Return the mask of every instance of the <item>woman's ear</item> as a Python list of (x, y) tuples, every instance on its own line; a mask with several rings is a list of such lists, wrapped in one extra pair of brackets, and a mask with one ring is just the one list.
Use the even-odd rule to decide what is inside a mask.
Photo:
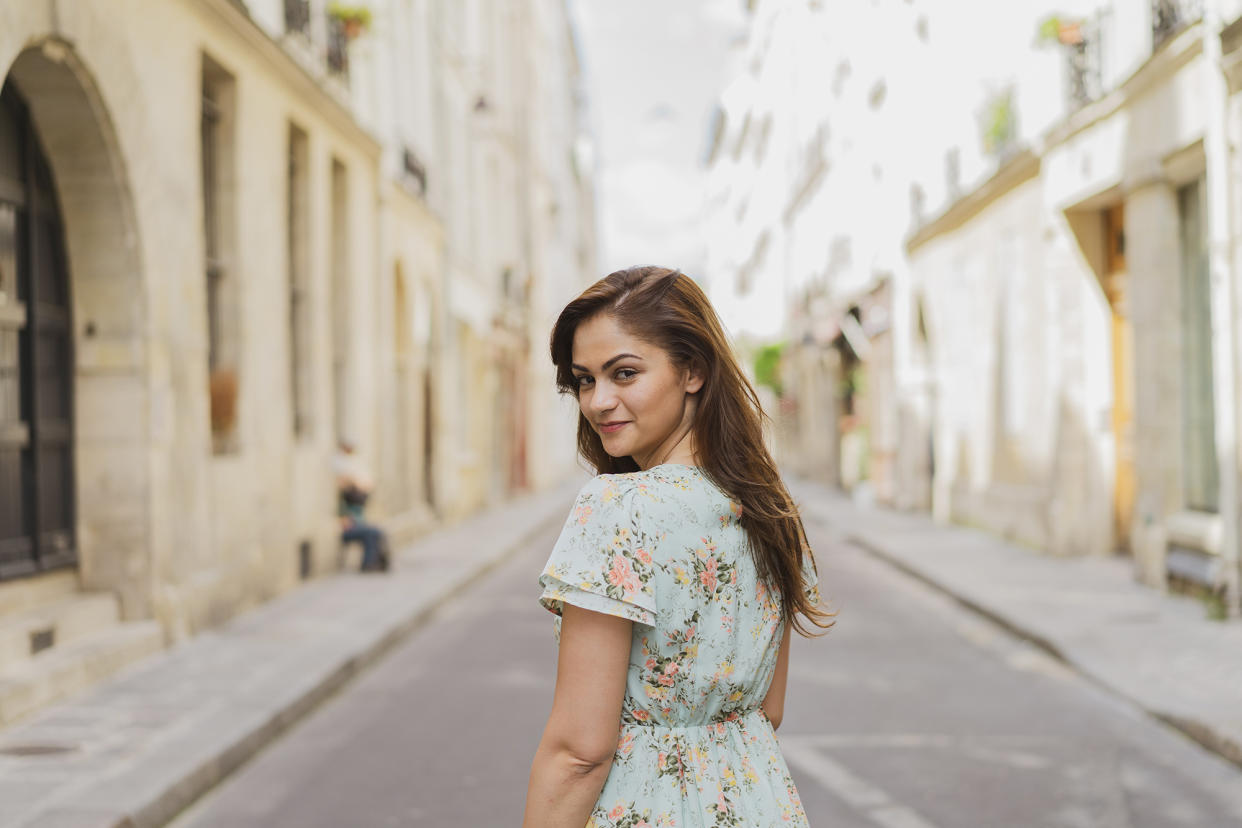
[(705, 372), (703, 367), (697, 360), (691, 362), (686, 372), (683, 387), (686, 393), (696, 393), (702, 388), (705, 378)]

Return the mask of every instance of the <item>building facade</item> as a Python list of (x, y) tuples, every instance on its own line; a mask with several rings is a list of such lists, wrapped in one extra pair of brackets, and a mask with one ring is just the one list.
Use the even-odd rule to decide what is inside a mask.
[[(743, 141), (754, 105), (736, 106), (730, 98), (785, 101), (787, 111), (759, 133), (776, 135), (808, 112), (797, 95), (753, 92), (818, 25), (849, 35), (825, 42), (819, 58), (837, 69), (819, 72), (818, 97), (833, 102), (817, 116), (821, 159), (789, 145), (772, 167), (794, 171), (760, 214), (734, 194), (746, 176), (724, 168), (716, 193), (724, 223), (752, 222), (770, 251), (786, 251), (761, 288), (779, 294), (790, 402), (785, 446), (811, 473), (900, 507), (929, 509), (939, 518), (977, 525), (1057, 555), (1131, 555), (1136, 577), (1158, 588), (1187, 586), (1238, 612), (1239, 345), (1237, 151), (1242, 134), (1241, 4), (1231, 1), (1040, 5), (993, 20), (984, 4), (951, 9), (913, 2), (842, 12), (819, 3), (754, 3), (751, 74), (724, 96), (720, 146)], [(719, 270), (734, 280), (757, 258), (742, 251)], [(865, 53), (876, 43), (896, 50), (870, 74)], [(870, 107), (900, 146), (866, 133)], [(810, 189), (798, 185), (807, 158), (824, 172)], [(845, 238), (803, 259), (796, 250), (819, 239)], [(837, 214), (806, 212), (817, 197), (838, 205)], [(807, 242), (792, 238), (805, 213)], [(826, 277), (805, 279), (807, 260)], [(884, 228), (857, 227), (856, 215)], [(873, 159), (881, 173), (862, 177)], [(850, 280), (827, 275), (853, 269)]]
[[(39, 1), (0, 8), (0, 622), (0, 678), (11, 667), (26, 676), (79, 626), (117, 639), (115, 649), (137, 655), (212, 626), (340, 564), (333, 459), (340, 438), (354, 442), (377, 482), (371, 510), (401, 540), (531, 487), (547, 485), (572, 468), (572, 455), (536, 449), (571, 440), (572, 419), (557, 405), (542, 346), (550, 311), (593, 277), (594, 245), (592, 198), (572, 34), (560, 0), (514, 0), (502, 3), (376, 0), (357, 21), (321, 0), (179, 0), (164, 3)], [(62, 683), (0, 705), (0, 722), (69, 687)], [(517, 49), (539, 38), (542, 50)]]

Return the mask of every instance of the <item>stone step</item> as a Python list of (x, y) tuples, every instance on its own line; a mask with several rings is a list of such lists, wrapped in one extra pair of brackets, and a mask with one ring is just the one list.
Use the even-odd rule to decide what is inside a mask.
[(138, 621), (118, 624), (73, 642), (44, 651), (0, 673), (0, 728), (44, 706), (72, 695), (112, 675), (131, 664), (162, 649), (164, 645), (162, 629), (156, 621)]
[(30, 608), (34, 606), (67, 597), (79, 591), (79, 581), (77, 569), (63, 569), (57, 571), (0, 582), (0, 617), (4, 617)]
[(117, 624), (119, 619), (119, 604), (113, 593), (76, 593), (5, 616), (0, 616), (0, 675), (13, 666), (32, 657), (39, 650), (66, 645), (85, 636)]

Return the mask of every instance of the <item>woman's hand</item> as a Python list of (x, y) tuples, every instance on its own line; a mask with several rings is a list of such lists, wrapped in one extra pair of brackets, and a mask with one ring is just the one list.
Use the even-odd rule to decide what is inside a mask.
[(581, 828), (587, 822), (608, 774), (616, 748), (631, 645), (632, 624), (629, 620), (564, 604), (556, 682), (552, 710), (533, 761), (525, 808), (524, 828)]

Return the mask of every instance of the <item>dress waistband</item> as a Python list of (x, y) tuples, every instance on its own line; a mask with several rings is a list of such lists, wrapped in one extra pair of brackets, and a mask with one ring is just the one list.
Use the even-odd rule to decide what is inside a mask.
[(706, 722), (672, 725), (649, 720), (645, 721), (639, 719), (634, 715), (635, 711), (629, 711), (625, 725), (668, 730), (690, 730), (710, 727), (739, 721), (752, 715), (759, 714), (766, 722), (767, 718), (761, 707), (756, 707), (744, 710), (736, 710), (725, 713), (721, 713)]

